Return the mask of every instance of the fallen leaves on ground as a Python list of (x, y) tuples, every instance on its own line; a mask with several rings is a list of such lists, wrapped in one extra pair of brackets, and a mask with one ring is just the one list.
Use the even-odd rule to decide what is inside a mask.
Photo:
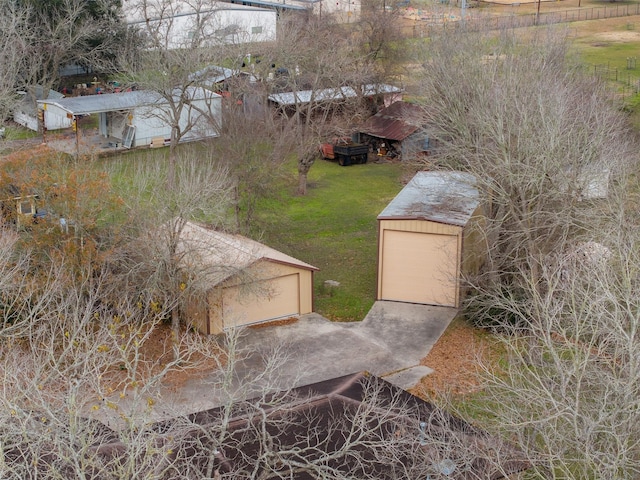
[(496, 344), (491, 335), (468, 324), (461, 319), (457, 319), (451, 324), (426, 357), (422, 359), (421, 364), (435, 370), (422, 379), (410, 392), (426, 400), (438, 394), (449, 393), (455, 396), (462, 396), (476, 392), (481, 389), (481, 383), (479, 378), (480, 362), (484, 363), (497, 361), (498, 355)]

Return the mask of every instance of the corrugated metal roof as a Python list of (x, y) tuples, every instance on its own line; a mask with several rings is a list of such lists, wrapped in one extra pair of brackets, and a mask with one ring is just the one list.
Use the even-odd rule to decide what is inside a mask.
[(388, 107), (381, 110), (366, 121), (359, 129), (360, 132), (376, 137), (390, 140), (401, 141), (418, 130), (423, 122), (423, 111), (420, 106), (404, 102), (399, 101), (393, 103)]
[(188, 79), (196, 83), (201, 86), (210, 87), (214, 86), (219, 83), (236, 76), (243, 76), (247, 78), (251, 81), (257, 81), (254, 75), (249, 73), (237, 70), (233, 70), (228, 68), (214, 65), (210, 65), (189, 75)]
[(214, 65), (210, 65), (189, 75), (188, 80), (201, 83), (203, 82), (207, 82), (212, 85), (223, 81), (226, 79), (231, 77), (235, 74), (234, 70), (224, 67)]
[(312, 4), (318, 2), (322, 0), (300, 1), (301, 5), (296, 5), (291, 3), (277, 2), (258, 0), (225, 0), (233, 4), (237, 4), (241, 1), (243, 4), (264, 9), (265, 8), (272, 8), (280, 10), (300, 10), (298, 11), (308, 10), (309, 7), (304, 4)]
[(242, 236), (212, 230), (192, 222), (187, 222), (181, 232), (180, 249), (185, 255), (186, 262), (205, 267), (211, 267), (211, 271), (207, 278), (209, 286), (214, 286), (236, 274), (240, 273), (253, 264), (261, 260), (265, 260), (297, 267), (309, 270), (319, 270), (313, 266), (258, 242)]
[(268, 99), (282, 106), (308, 103), (312, 100), (316, 102), (333, 101), (356, 97), (360, 95), (367, 97), (379, 94), (396, 93), (402, 92), (402, 89), (388, 84), (367, 84), (360, 87), (359, 92), (352, 87), (347, 86), (317, 90), (305, 90), (294, 92), (286, 92), (269, 95)]
[[(39, 100), (38, 104), (47, 104), (54, 105), (74, 115), (85, 115), (111, 111), (128, 110), (132, 108), (140, 106), (158, 105), (167, 104), (166, 100), (157, 92), (141, 90), (135, 91), (118, 93), (94, 95), (56, 99)], [(200, 87), (187, 87), (186, 91), (192, 100), (198, 100), (206, 98), (211, 98), (219, 95)]]
[[(171, 13), (160, 11), (164, 5), (160, 4), (160, 7), (152, 8), (145, 11), (141, 8), (131, 8), (125, 9), (126, 22), (130, 25), (143, 24), (149, 21), (153, 22), (162, 20), (169, 21), (174, 18), (199, 15), (204, 16), (214, 13), (233, 11), (260, 12), (264, 12), (266, 8), (261, 8), (261, 4), (277, 6), (279, 5), (269, 2), (249, 1), (238, 2), (232, 1), (225, 1), (215, 4), (214, 8), (195, 8), (189, 2), (173, 0), (171, 8)], [(146, 18), (144, 14), (151, 15), (150, 18)]]
[(418, 172), (396, 197), (391, 201), (378, 217), (378, 220), (387, 219), (416, 219), (427, 220), (455, 226), (465, 226), (473, 213), (479, 205), (479, 193), (475, 185), (476, 181), (474, 176), (463, 172), (454, 172), (436, 171), (434, 172)]

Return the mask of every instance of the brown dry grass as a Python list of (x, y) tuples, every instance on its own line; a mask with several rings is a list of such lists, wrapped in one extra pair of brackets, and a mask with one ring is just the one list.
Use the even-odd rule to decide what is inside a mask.
[(421, 364), (433, 369), (433, 373), (423, 378), (410, 392), (426, 400), (440, 394), (447, 393), (458, 399), (466, 395), (478, 392), (481, 388), (481, 383), (479, 378), (480, 362), (487, 364), (497, 362), (500, 357), (500, 351), (494, 338), (490, 334), (472, 326), (461, 318), (457, 318), (448, 328), (426, 357), (422, 359)]
[[(200, 378), (216, 369), (226, 361), (225, 352), (211, 343), (210, 348), (195, 349), (188, 347), (184, 347), (183, 355), (187, 360), (171, 368), (162, 379), (162, 384), (167, 388), (174, 391), (178, 389), (189, 380), (196, 378)], [(147, 339), (140, 347), (138, 352), (139, 358), (139, 367), (135, 375), (139, 384), (144, 384), (152, 378), (162, 372), (173, 359), (172, 344), (172, 331), (167, 323), (154, 326)], [(124, 391), (131, 386), (130, 381), (133, 375), (120, 365), (113, 365), (103, 377), (102, 387), (109, 393)], [(188, 331), (184, 327), (180, 335), (200, 335), (199, 333)]]

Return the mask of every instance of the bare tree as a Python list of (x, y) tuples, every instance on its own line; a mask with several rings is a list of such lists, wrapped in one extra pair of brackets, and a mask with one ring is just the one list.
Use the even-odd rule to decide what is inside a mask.
[(461, 169), (474, 174), (485, 201), (487, 257), (482, 275), (471, 282), (481, 295), (472, 297), (480, 317), (502, 321), (492, 296), (519, 295), (521, 266), (531, 267), (530, 276), (535, 280), (539, 274), (537, 265), (529, 263), (531, 257), (539, 258), (538, 265), (552, 252), (562, 251), (580, 235), (590, 236), (590, 231), (599, 228), (605, 211), (594, 207), (594, 201), (606, 196), (612, 180), (625, 172), (632, 159), (627, 128), (622, 115), (613, 108), (604, 86), (572, 66), (567, 56), (567, 41), (562, 31), (536, 31), (520, 41), (513, 32), (503, 32), (500, 42), (490, 35), (479, 35), (456, 32), (455, 43), (446, 35), (433, 41), (426, 58), (423, 84), (429, 133), (439, 144), (436, 156), (428, 159), (448, 168)]
[(116, 275), (114, 295), (119, 296), (122, 288), (129, 289), (147, 305), (153, 305), (159, 317), (170, 316), (174, 335), (174, 357), (179, 358), (181, 307), (198, 283), (191, 277), (207, 275), (205, 266), (192, 265), (186, 272), (184, 258), (193, 252), (181, 250), (183, 229), (188, 221), (199, 220), (214, 226), (224, 226), (224, 220), (230, 204), (230, 187), (227, 169), (195, 147), (180, 148), (173, 189), (167, 190), (165, 186), (167, 173), (162, 162), (151, 162), (137, 165), (130, 189), (122, 193), (127, 200), (132, 222), (130, 232), (125, 234), (128, 239), (113, 259)]
[(393, 4), (389, 5), (384, 1), (373, 0), (363, 2), (361, 14), (356, 24), (357, 40), (360, 45), (363, 63), (373, 63), (378, 78), (382, 79), (398, 77), (403, 71), (405, 64), (412, 59), (412, 48), (401, 30), (401, 10)]
[[(255, 226), (255, 213), (258, 201), (263, 198), (276, 195), (286, 176), (284, 166), (289, 159), (294, 143), (293, 135), (283, 132), (269, 111), (259, 108), (257, 112), (247, 112), (242, 99), (240, 105), (233, 101), (227, 101), (223, 103), (224, 120), (220, 137), (210, 147), (219, 161), (228, 168), (233, 188), (233, 207), (235, 215), (235, 229), (245, 233)], [(244, 99), (241, 90), (239, 98)], [(250, 95), (256, 92), (246, 92)]]
[(3, 9), (3, 17), (9, 13), (8, 17), (19, 23), (19, 37), (8, 36), (15, 42), (9, 50), (19, 54), (19, 69), (13, 79), (15, 87), (28, 93), (35, 103), (36, 99), (36, 87), (41, 87), (45, 98), (51, 88), (57, 88), (60, 77), (60, 69), (70, 64), (78, 64), (88, 69), (93, 68), (109, 71), (113, 70), (113, 52), (117, 50), (117, 42), (123, 31), (120, 14), (119, 3), (112, 0), (86, 2), (78, 0), (63, 0), (52, 2), (40, 2), (36, 0), (24, 0), (17, 2), (6, 2), (7, 9)]
[(306, 194), (306, 177), (316, 156), (317, 146), (324, 137), (340, 135), (369, 114), (364, 101), (364, 85), (374, 83), (379, 79), (374, 73), (373, 58), (361, 57), (358, 42), (345, 26), (334, 23), (328, 18), (289, 16), (281, 17), (279, 34), (276, 44), (265, 54), (269, 60), (261, 64), (262, 68), (258, 72), (262, 78), (267, 79), (267, 91), (279, 106), (278, 113), (284, 118), (282, 130), (294, 133), (296, 140), (295, 152), (298, 159), (299, 184), (298, 193)]
[(526, 297), (518, 301), (502, 299), (503, 306), (524, 319), (530, 326), (526, 334), (511, 331), (509, 336), (501, 337), (506, 353), (505, 364), (509, 367), (497, 371), (490, 367), (485, 370), (487, 403), (498, 420), (496, 428), (513, 435), (541, 474), (561, 478), (635, 478), (639, 473), (640, 451), (636, 439), (640, 433), (640, 424), (637, 418), (640, 372), (637, 361), (640, 345), (638, 334), (638, 279), (636, 234), (626, 231), (621, 234), (614, 233), (605, 239), (607, 246), (593, 243), (563, 255), (543, 267), (540, 277), (544, 290), (537, 284), (528, 285)]
[(507, 355), (501, 368), (486, 367), (485, 405), (491, 414), (493, 428), (513, 437), (525, 449), (540, 478), (633, 478), (638, 475), (638, 444), (630, 438), (637, 438), (638, 356), (637, 232), (638, 220), (635, 210), (637, 182), (630, 174), (638, 165), (631, 133), (605, 87), (586, 75), (570, 61), (567, 39), (559, 31), (537, 30), (522, 38), (504, 31), (499, 38), (456, 31), (455, 50), (446, 38), (431, 41), (424, 80), (431, 131), (440, 142), (435, 163), (472, 172), (487, 203), (486, 261), (482, 275), (468, 280), (476, 293), (468, 299), (468, 317), (479, 324), (497, 328)]
[(28, 9), (19, 7), (14, 1), (1, 1), (0, 6), (3, 12), (0, 16), (0, 30), (2, 34), (0, 38), (0, 62), (3, 66), (0, 76), (0, 120), (3, 121), (8, 117), (17, 101), (17, 88), (20, 83), (20, 76), (27, 58), (29, 47), (32, 40), (33, 31), (28, 28), (28, 20), (29, 16)]
[[(180, 361), (146, 355), (144, 351), (160, 321), (161, 312), (148, 309), (132, 289), (122, 289), (117, 300), (110, 295), (108, 277), (94, 276), (67, 282), (63, 261), (46, 281), (32, 284), (34, 301), (26, 303), (20, 330), (5, 324), (0, 331), (0, 456), (0, 472), (5, 479), (66, 478), (118, 479), (233, 478), (289, 478), (306, 475), (318, 478), (399, 478), (442, 474), (457, 469), (453, 478), (496, 478), (519, 467), (508, 464), (519, 455), (500, 441), (382, 382), (365, 375), (342, 379), (327, 392), (289, 389), (290, 381), (297, 383), (285, 345), (262, 346), (262, 356), (257, 359), (255, 350), (242, 342), (243, 333), (239, 328), (222, 337), (182, 336)], [(215, 402), (216, 408), (198, 413), (199, 407), (170, 394), (162, 384), (171, 373), (193, 365), (200, 358), (210, 362), (210, 376), (202, 381), (207, 403)], [(13, 233), (4, 232), (0, 240), (0, 266), (5, 274), (0, 280), (0, 294), (26, 294), (19, 269), (4, 267), (17, 259)], [(243, 363), (255, 366), (251, 369), (242, 368)]]
[(237, 58), (238, 45), (247, 42), (246, 38), (220, 38), (217, 34), (224, 26), (223, 13), (216, 2), (208, 0), (200, 0), (193, 2), (172, 2), (164, 0), (141, 0), (131, 5), (130, 15), (132, 19), (129, 33), (132, 47), (121, 58), (121, 76), (124, 81), (137, 88), (154, 92), (161, 97), (168, 106), (160, 115), (162, 121), (171, 127), (169, 163), (168, 188), (173, 188), (177, 157), (176, 149), (181, 140), (198, 128), (194, 121), (183, 122), (185, 118), (191, 118), (188, 112), (200, 113), (195, 117), (206, 117), (209, 122), (208, 128), (219, 131), (221, 127), (217, 109), (209, 108), (199, 112), (194, 103), (194, 94), (204, 94), (210, 103), (215, 95), (210, 90), (201, 88), (208, 78), (197, 74), (210, 67), (224, 64)]

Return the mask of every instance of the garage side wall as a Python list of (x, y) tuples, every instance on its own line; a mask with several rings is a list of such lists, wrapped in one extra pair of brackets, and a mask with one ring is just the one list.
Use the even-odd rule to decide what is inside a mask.
[[(381, 300), (390, 300), (459, 307), (460, 295), (460, 277), (462, 242), (463, 236), (461, 227), (423, 220), (409, 219), (379, 220), (377, 290), (376, 299)], [(385, 241), (390, 242), (403, 241), (402, 246), (398, 249), (394, 244), (385, 245)]]
[[(485, 235), (486, 229), (486, 220), (483, 207), (478, 207), (464, 228), (463, 235), (462, 258), (462, 272), (463, 276), (470, 277), (476, 276), (479, 272), (486, 260), (488, 246)], [(463, 284), (461, 291), (461, 299), (465, 297), (468, 290)]]
[[(72, 124), (72, 119), (67, 117), (67, 111), (53, 104), (40, 104), (39, 107), (44, 109), (44, 120), (47, 130), (53, 130), (69, 128)], [(37, 130), (37, 118), (36, 120), (36, 132)]]

